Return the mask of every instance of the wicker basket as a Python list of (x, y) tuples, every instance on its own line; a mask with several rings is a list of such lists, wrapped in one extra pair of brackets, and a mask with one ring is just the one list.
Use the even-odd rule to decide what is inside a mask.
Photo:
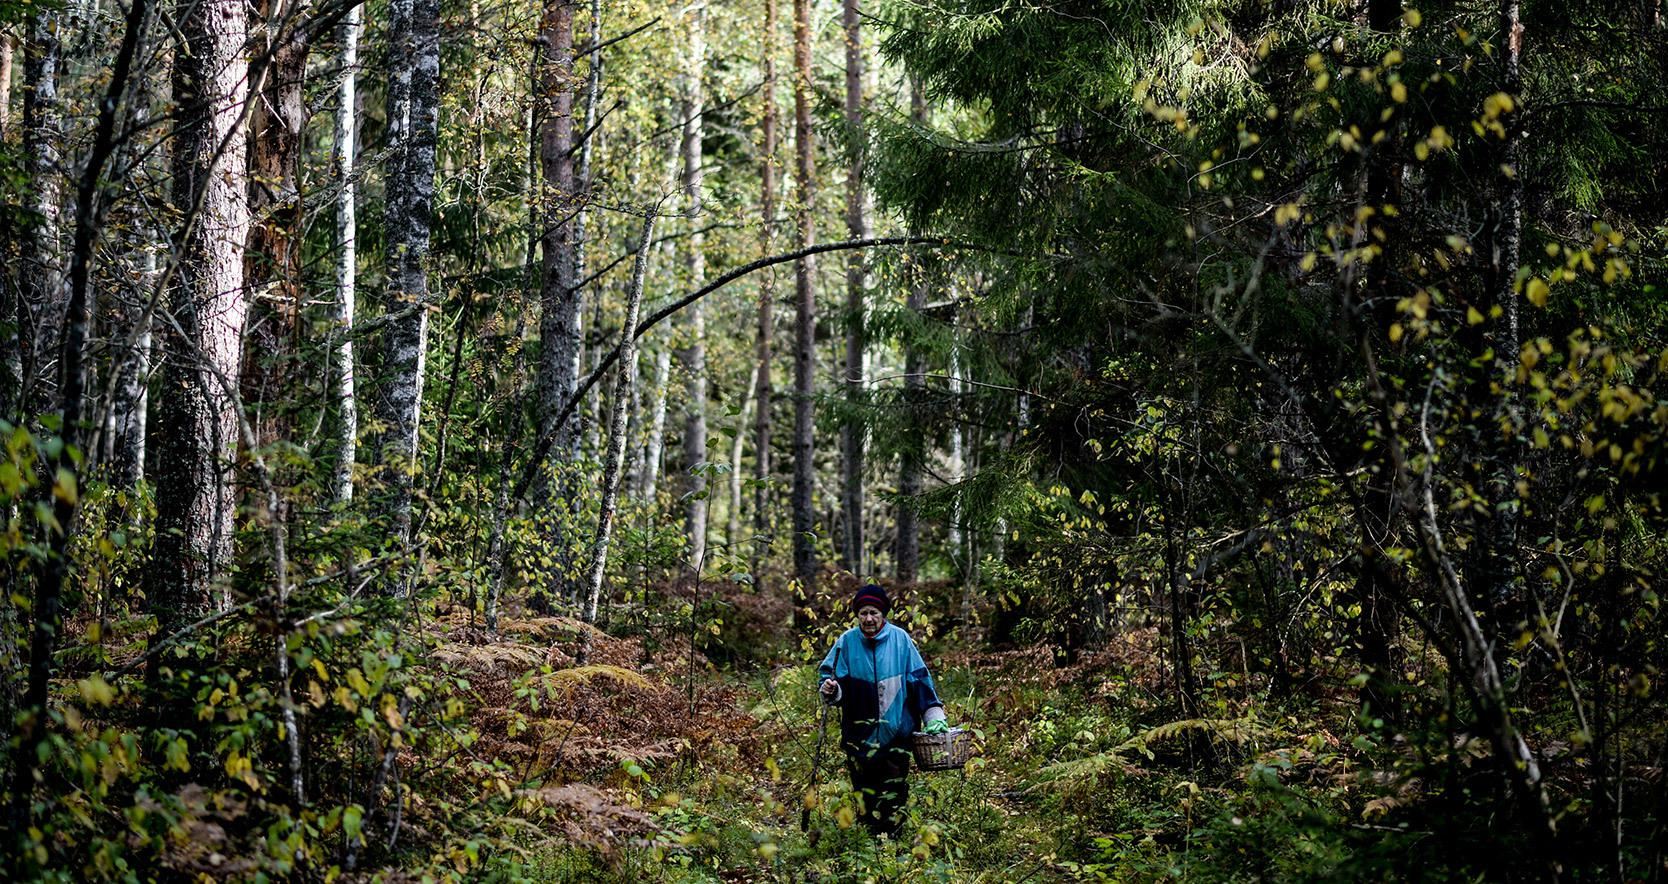
[(912, 750), (917, 766), (925, 771), (951, 770), (961, 768), (972, 754), (974, 743), (972, 732), (960, 728), (951, 728), (943, 734), (914, 733)]

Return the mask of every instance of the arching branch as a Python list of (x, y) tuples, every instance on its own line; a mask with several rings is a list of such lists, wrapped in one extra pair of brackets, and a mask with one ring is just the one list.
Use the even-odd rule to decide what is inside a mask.
[[(742, 277), (771, 266), (790, 262), (821, 253), (887, 246), (914, 245), (932, 245), (948, 248), (993, 251), (990, 247), (926, 236), (897, 236), (824, 243), (760, 259), (733, 269), (639, 322), (631, 336), (634, 341), (656, 325), (694, 303)], [(532, 456), (524, 467), (512, 492), (511, 500), (519, 502), (533, 483), (559, 428), (570, 418), (577, 406), (619, 358), (622, 345), (616, 345), (581, 382), (554, 418), (542, 427)]]

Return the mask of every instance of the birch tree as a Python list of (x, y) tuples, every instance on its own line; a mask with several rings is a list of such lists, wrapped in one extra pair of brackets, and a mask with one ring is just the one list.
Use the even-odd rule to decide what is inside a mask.
[(729, 485), (729, 505), (725, 543), (733, 545), (742, 540), (743, 506), (743, 462), (747, 427), (752, 417), (752, 410), (756, 407), (751, 391), (757, 387), (757, 375), (759, 367), (755, 366), (746, 386), (741, 391), (742, 400), (734, 434), (731, 438)]
[(4, 139), (10, 129), (10, 108), (14, 52), (14, 42), (8, 29), (0, 29), (0, 139)]
[(384, 429), (377, 445), (387, 487), (384, 506), (396, 544), (408, 547), (412, 542), (412, 494), (426, 365), (429, 299), (426, 270), (433, 205), (439, 87), (439, 0), (394, 0), (390, 5), (389, 33), (391, 38), (388, 92), (388, 137), (390, 156), (387, 180), (387, 285), (385, 309), (392, 315), (385, 331), (382, 389), (376, 401), (377, 416)]
[(361, 26), (361, 7), (356, 3), (347, 10), (341, 25), (340, 77), (337, 110), (334, 121), (333, 164), (337, 179), (336, 216), (336, 255), (335, 278), (337, 291), (334, 318), (337, 341), (332, 350), (333, 397), (336, 409), (335, 462), (331, 485), (336, 501), (347, 502), (354, 496), (353, 468), (357, 455), (358, 409), (355, 393), (355, 362), (352, 332), (355, 318), (357, 270), (356, 199), (353, 175), (356, 155), (358, 42)]
[[(765, 535), (768, 525), (773, 461), (772, 442), (772, 407), (774, 395), (771, 372), (773, 359), (776, 276), (774, 268), (767, 268), (761, 275), (758, 299), (754, 444), (755, 455), (753, 521), (756, 533)], [(759, 235), (761, 258), (774, 252), (775, 216), (777, 211), (778, 109), (776, 100), (778, 8), (777, 0), (764, 0), (764, 30), (762, 43), (763, 101), (761, 136), (761, 219)]]
[(667, 395), (671, 380), (671, 353), (669, 349), (662, 348), (656, 352), (654, 382), (655, 388), (650, 410), (649, 425), (641, 459), (641, 470), (642, 484), (638, 493), (639, 499), (652, 504), (657, 493), (663, 456), (667, 408)]
[(585, 622), (594, 623), (597, 618), (616, 513), (626, 435), (628, 408), (632, 398), (630, 388), (634, 374), (632, 368), (637, 357), (636, 330), (644, 288), (649, 248), (658, 206), (646, 212), (642, 233), (637, 246), (627, 303), (626, 317), (622, 326), (616, 384), (613, 396), (607, 441), (598, 524), (592, 546), (586, 585), (585, 605), (583, 613)]
[[(591, 0), (589, 20), (590, 35), (586, 75), (583, 126), (578, 136), (578, 163), (574, 181), (576, 202), (572, 227), (573, 273), (576, 282), (585, 279), (587, 271), (588, 230), (587, 226), (589, 193), (593, 183), (595, 154), (599, 139), (601, 86), (604, 73), (604, 49), (601, 45), (602, 9), (601, 0)], [(636, 394), (635, 383), (632, 388)]]
[[(696, 301), (686, 313), (687, 344), (678, 354), (686, 374), (683, 436), (685, 535), (692, 569), (699, 573), (704, 558), (709, 501), (705, 465), (708, 458), (706, 408), (708, 390), (705, 339), (706, 330), (704, 302)], [(699, 3), (688, 12), (683, 78), (681, 173), (684, 213), (691, 230), (684, 249), (688, 285), (698, 290), (705, 282), (705, 240), (701, 232), (704, 95), (703, 80), (705, 69), (705, 6)]]
[(24, 165), (30, 184), (28, 207), (32, 216), (21, 245), (14, 319), (18, 337), (17, 366), (19, 416), (46, 408), (40, 386), (51, 361), (63, 307), (64, 281), (61, 260), (61, 149), (64, 137), (58, 82), (63, 53), (60, 34), (62, 11), (44, 4), (30, 17), (24, 47), (22, 138)]
[(159, 280), (157, 247), (153, 245), (142, 246), (141, 271), (128, 303), (122, 310), (122, 318), (142, 325), (127, 331), (134, 344), (114, 354), (114, 373), (108, 429), (108, 461), (111, 465), (113, 481), (122, 487), (133, 487), (144, 477), (152, 345), (153, 336), (151, 317), (139, 306), (148, 302), (153, 287)]

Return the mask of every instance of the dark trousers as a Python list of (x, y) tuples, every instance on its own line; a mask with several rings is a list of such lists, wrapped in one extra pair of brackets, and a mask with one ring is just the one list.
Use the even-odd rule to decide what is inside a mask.
[(847, 751), (847, 765), (854, 791), (860, 795), (863, 811), (861, 821), (872, 834), (891, 834), (897, 831), (903, 809), (908, 799), (908, 775), (912, 754), (900, 744), (870, 750)]

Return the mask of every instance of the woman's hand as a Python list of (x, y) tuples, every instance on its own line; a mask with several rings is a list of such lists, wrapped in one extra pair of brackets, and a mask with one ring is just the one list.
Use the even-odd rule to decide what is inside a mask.
[(831, 678), (824, 679), (819, 688), (822, 695), (830, 698), (835, 697), (839, 689), (837, 680)]

